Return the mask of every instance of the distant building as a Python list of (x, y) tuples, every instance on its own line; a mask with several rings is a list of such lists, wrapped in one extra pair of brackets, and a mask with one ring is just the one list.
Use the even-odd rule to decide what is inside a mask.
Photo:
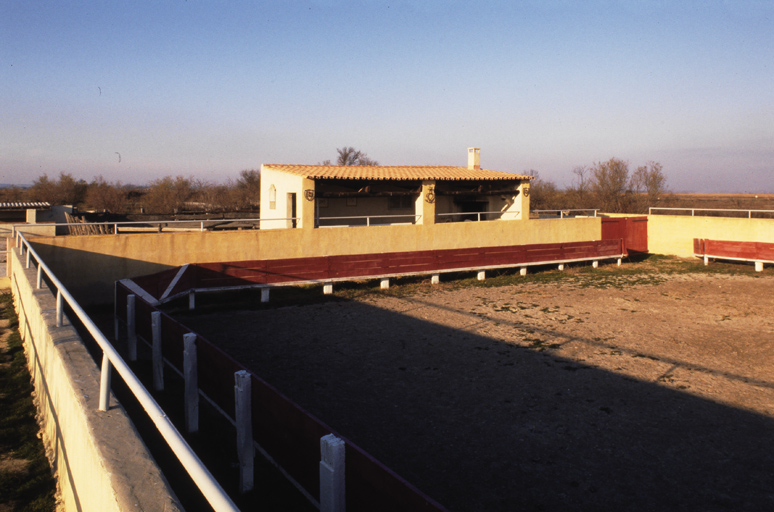
[(261, 168), (261, 190), (260, 213), (262, 229), (401, 224), (429, 224), (449, 222), (488, 220), (525, 220), (529, 218), (529, 185), (531, 176), (480, 169), (480, 148), (468, 148), (468, 167), (442, 166), (369, 166), (297, 165), (263, 164)]

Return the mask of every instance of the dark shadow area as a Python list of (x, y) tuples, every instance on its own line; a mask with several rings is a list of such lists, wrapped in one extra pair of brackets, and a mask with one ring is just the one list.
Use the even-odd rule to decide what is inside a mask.
[(454, 511), (585, 510), (771, 510), (774, 505), (774, 421), (770, 418), (581, 364), (573, 360), (434, 323), (434, 319), (411, 316), (423, 305), (408, 301), (403, 315), (360, 302), (339, 300), (316, 304), (246, 311), (179, 314), (181, 321), (217, 344), (283, 392), (445, 506)]
[(114, 282), (121, 279), (155, 273), (175, 267), (171, 265), (165, 265), (136, 259), (112, 256), (100, 253), (84, 251), (53, 246), (46, 244), (35, 243), (33, 238), (30, 242), (34, 250), (74, 297), (82, 305), (113, 303)]
[[(138, 361), (129, 365), (167, 414), (208, 469), (241, 510), (263, 510), (275, 512), (313, 512), (315, 508), (273, 465), (257, 454), (254, 467), (255, 487), (252, 491), (242, 494), (238, 490), (239, 472), (236, 445), (236, 434), (234, 426), (204, 399), (200, 400), (199, 432), (187, 434), (184, 425), (184, 383), (182, 377), (167, 366), (164, 373), (165, 388), (161, 391), (153, 391), (150, 347), (141, 341), (138, 345)], [(187, 512), (208, 511), (212, 509), (147, 414), (120, 377), (113, 372), (112, 389), (122, 407), (126, 410), (145, 443)], [(104, 333), (112, 332), (113, 306), (102, 305), (89, 307), (89, 314)], [(101, 351), (80, 325), (76, 325), (94, 358), (101, 357)], [(116, 345), (121, 352), (127, 340), (123, 339)]]

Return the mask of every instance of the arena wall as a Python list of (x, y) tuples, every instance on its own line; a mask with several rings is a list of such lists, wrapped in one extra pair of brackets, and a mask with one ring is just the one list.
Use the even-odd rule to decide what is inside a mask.
[(715, 240), (755, 242), (774, 242), (774, 219), (760, 219), (717, 217), (651, 215), (648, 218), (648, 232), (649, 252), (657, 254), (672, 255), (689, 258), (694, 256), (693, 239), (697, 238)]
[(10, 282), (30, 372), (33, 377), (38, 418), (47, 454), (57, 476), (62, 510), (88, 512), (182, 510), (177, 500), (122, 407), (111, 397), (110, 411), (98, 412), (100, 372), (75, 329), (65, 317), (64, 326), (56, 327), (56, 298), (47, 287), (36, 289), (37, 276), (35, 268), (26, 269), (26, 257), (20, 257), (19, 250), (15, 248), (9, 251)]
[(601, 218), (588, 218), (446, 223), (442, 224), (252, 230), (221, 232), (209, 231), (56, 237), (37, 237), (32, 240), (35, 250), (65, 285), (83, 303), (112, 302), (113, 283), (118, 280), (152, 273), (189, 263), (270, 259), (412, 251), (599, 240), (601, 236)]

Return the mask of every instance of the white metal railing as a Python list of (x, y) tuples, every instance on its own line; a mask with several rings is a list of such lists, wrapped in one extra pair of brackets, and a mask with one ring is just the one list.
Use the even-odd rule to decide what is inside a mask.
[[(520, 212), (516, 211), (502, 211), (498, 210), (496, 211), (472, 212), (464, 212), (442, 213), (437, 213), (435, 217), (457, 217), (455, 216), (469, 217), (475, 215), (477, 221), (482, 221), (481, 215), (496, 215), (503, 216), (507, 215), (518, 216)], [(489, 220), (485, 218), (484, 220)]]
[(332, 224), (328, 226), (321, 226), (320, 221), (337, 220), (351, 221), (356, 220), (365, 219), (365, 226), (377, 225), (370, 219), (395, 219), (399, 218), (408, 219), (412, 219), (411, 223), (414, 224), (418, 222), (422, 215), (412, 214), (386, 214), (384, 215), (352, 216), (339, 216), (317, 217), (316, 220), (316, 224), (321, 227), (331, 227), (352, 225), (348, 223), (344, 224)]
[[(17, 227), (24, 227), (28, 228), (35, 227), (88, 227), (92, 226), (99, 227), (113, 228), (113, 234), (119, 234), (119, 227), (124, 228), (153, 228), (154, 226), (161, 231), (164, 227), (177, 226), (179, 230), (184, 225), (195, 226), (190, 229), (195, 230), (204, 231), (207, 226), (228, 223), (251, 223), (256, 225), (260, 228), (261, 219), (253, 218), (240, 218), (238, 219), (170, 220), (151, 221), (147, 220), (137, 221), (104, 222), (52, 223), (20, 224), (13, 225), (13, 236), (16, 235)], [(288, 218), (284, 219), (264, 219), (264, 222), (273, 221), (296, 221), (300, 218)]]
[(696, 216), (696, 212), (720, 212), (725, 213), (727, 212), (746, 213), (748, 218), (752, 218), (752, 214), (755, 213), (774, 215), (774, 210), (737, 209), (722, 209), (700, 208), (685, 208), (663, 207), (650, 207), (648, 214), (653, 215), (655, 211), (683, 211), (685, 212), (690, 211), (690, 216)]
[(569, 218), (578, 216), (578, 212), (582, 212), (591, 213), (593, 217), (597, 217), (598, 209), (557, 209), (553, 210), (532, 210), (531, 213), (546, 214), (553, 214), (559, 218), (563, 218), (567, 217)]
[(63, 313), (64, 303), (68, 304), (74, 313), (93, 337), (103, 351), (100, 385), (99, 411), (107, 411), (109, 406), (111, 366), (115, 368), (156, 426), (159, 431), (207, 500), (215, 511), (225, 511), (240, 512), (237, 507), (210, 473), (161, 408), (111, 344), (77, 302), (37, 254), (21, 232), (15, 232), (16, 247), (20, 249), (22, 257), (26, 253), (26, 268), (30, 268), (33, 257), (37, 264), (37, 288), (41, 289), (43, 273), (47, 276), (50, 282), (56, 289), (56, 327), (63, 326)]

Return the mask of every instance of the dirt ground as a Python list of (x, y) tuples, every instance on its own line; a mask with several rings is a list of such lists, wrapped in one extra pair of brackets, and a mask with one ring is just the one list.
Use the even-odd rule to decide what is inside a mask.
[(573, 510), (774, 510), (774, 270), (710, 273), (674, 270), (687, 262), (674, 261), (667, 273), (657, 268), (643, 274), (626, 265), (555, 277), (557, 270), (532, 278), (460, 283), (372, 292), (301, 306), (185, 314), (180, 320), (224, 349), (304, 407), (452, 511)]

